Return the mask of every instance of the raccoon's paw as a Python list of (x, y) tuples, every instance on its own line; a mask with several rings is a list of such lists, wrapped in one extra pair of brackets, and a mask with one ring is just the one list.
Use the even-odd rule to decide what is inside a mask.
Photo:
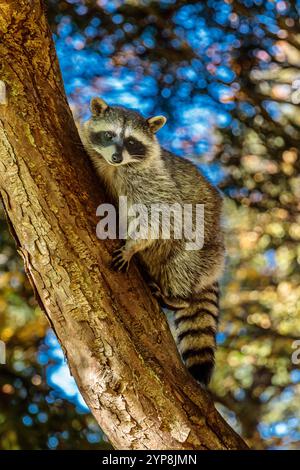
[(176, 310), (180, 309), (187, 308), (190, 306), (190, 302), (188, 300), (179, 298), (172, 298), (164, 294), (162, 290), (158, 284), (154, 282), (149, 283), (149, 287), (153, 296), (157, 299), (162, 306), (171, 310)]
[(165, 297), (160, 287), (157, 283), (153, 282), (152, 281), (149, 285), (150, 290), (152, 294), (156, 299), (160, 305), (164, 308), (169, 308), (165, 300)]
[(115, 271), (127, 272), (129, 267), (130, 258), (131, 258), (128, 253), (123, 246), (113, 252), (112, 261), (111, 265), (112, 269), (117, 270)]
[(162, 292), (158, 284), (154, 282), (151, 282), (149, 285), (150, 290), (152, 294), (155, 298), (160, 299), (162, 298)]

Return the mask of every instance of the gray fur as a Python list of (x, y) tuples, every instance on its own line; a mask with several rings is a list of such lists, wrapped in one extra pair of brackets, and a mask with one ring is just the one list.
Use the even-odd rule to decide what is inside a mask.
[[(115, 255), (115, 265), (121, 267), (128, 264), (132, 256), (136, 254), (153, 282), (157, 285), (157, 293), (166, 305), (175, 311), (175, 320), (177, 340), (180, 353), (188, 368), (198, 381), (206, 385), (209, 381), (214, 361), (215, 339), (218, 320), (218, 280), (223, 270), (224, 258), (223, 236), (220, 223), (222, 200), (218, 191), (213, 187), (193, 164), (161, 148), (147, 121), (139, 113), (119, 107), (109, 107), (99, 116), (93, 117), (82, 125), (81, 130), (82, 141), (98, 173), (108, 192), (117, 200), (119, 196), (127, 196), (130, 204), (142, 203), (148, 207), (155, 203), (205, 204), (204, 247), (200, 250), (188, 252), (185, 248), (185, 240), (162, 240), (138, 240), (128, 239), (122, 249)], [(146, 157), (139, 161), (126, 161), (126, 164), (115, 166), (107, 163), (101, 155), (101, 149), (92, 145), (88, 135), (96, 125), (111, 127), (112, 130), (119, 128), (124, 132), (132, 131), (142, 138), (147, 150)]]

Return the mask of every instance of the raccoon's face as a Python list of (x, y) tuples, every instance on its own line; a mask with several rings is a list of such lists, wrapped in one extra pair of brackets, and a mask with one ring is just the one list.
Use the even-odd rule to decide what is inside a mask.
[(140, 162), (155, 155), (155, 150), (159, 153), (159, 145), (155, 137), (155, 133), (165, 124), (166, 118), (162, 116), (158, 116), (147, 119), (145, 119), (137, 112), (124, 108), (114, 106), (110, 107), (100, 98), (94, 98), (91, 102), (91, 107), (92, 117), (88, 122), (86, 128), (89, 142), (89, 146), (111, 165), (117, 166)]

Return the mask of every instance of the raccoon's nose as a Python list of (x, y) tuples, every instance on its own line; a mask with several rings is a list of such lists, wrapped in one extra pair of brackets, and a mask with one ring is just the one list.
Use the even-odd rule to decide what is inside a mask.
[(123, 159), (122, 154), (120, 153), (114, 153), (112, 156), (112, 162), (115, 163), (121, 163)]

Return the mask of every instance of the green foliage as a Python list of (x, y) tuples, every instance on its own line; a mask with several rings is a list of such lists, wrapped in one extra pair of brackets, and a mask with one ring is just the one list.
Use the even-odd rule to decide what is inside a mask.
[[(298, 145), (300, 135), (299, 88), (300, 43), (298, 1), (244, 1), (218, 0), (206, 2), (162, 1), (126, 2), (64, 1), (48, 0), (49, 16), (55, 36), (67, 90), (75, 115), (87, 110), (88, 92), (120, 97), (105, 78), (117, 77), (125, 83), (121, 88), (132, 96), (138, 95), (148, 111), (160, 109), (169, 116), (169, 134), (162, 135), (166, 145), (183, 154), (202, 154), (201, 163), (220, 166), (225, 173), (220, 185), (226, 196), (224, 222), (227, 240), (227, 264), (223, 279), (222, 312), (216, 370), (211, 389), (223, 414), (242, 434), (254, 448), (295, 448), (300, 438), (300, 412), (297, 403), (300, 391), (300, 366), (292, 363), (293, 342), (300, 337), (299, 309), (300, 287), (300, 219), (299, 212), (300, 190), (300, 161)], [(0, 367), (0, 448), (51, 448), (51, 436), (59, 440), (55, 448), (99, 448), (99, 443), (91, 444), (86, 437), (90, 431), (96, 433), (95, 423), (89, 415), (78, 414), (74, 405), (59, 397), (46, 384), (44, 367), (38, 362), (36, 353), (41, 345), (47, 327), (33, 300), (31, 291), (6, 228), (2, 220), (0, 245), (0, 338), (7, 343), (8, 364)], [(226, 117), (226, 125), (213, 124), (210, 132), (191, 134), (192, 125), (201, 118), (196, 108)], [(45, 423), (38, 421), (38, 414), (28, 412), (30, 404), (35, 404), (48, 418)], [(134, 84), (125, 89), (126, 78), (126, 74), (134, 73)], [(224, 65), (232, 72), (229, 79), (219, 72)], [(155, 81), (155, 87), (142, 86), (149, 77)], [(27, 427), (22, 419), (28, 415), (34, 421)], [(75, 59), (65, 53), (71, 43)], [(191, 110), (187, 121), (183, 119), (184, 110)], [(84, 67), (84, 54), (88, 57), (88, 67)], [(70, 33), (65, 33), (64, 25), (70, 25)], [(95, 18), (99, 20), (95, 28), (92, 23)], [(222, 93), (216, 94), (222, 84)]]

